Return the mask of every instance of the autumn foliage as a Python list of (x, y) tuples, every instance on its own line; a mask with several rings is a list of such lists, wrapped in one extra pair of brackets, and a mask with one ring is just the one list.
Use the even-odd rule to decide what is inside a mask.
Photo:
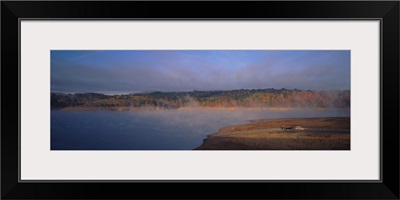
[(350, 90), (332, 91), (291, 90), (283, 89), (241, 89), (239, 90), (213, 91), (170, 92), (150, 92), (133, 94), (117, 95), (107, 95), (95, 93), (81, 93), (71, 94), (51, 93), (51, 106), (54, 108), (59, 108), (75, 106), (98, 107), (152, 107), (166, 109), (185, 107), (308, 107), (325, 108), (329, 107), (338, 108), (346, 108), (350, 107)]

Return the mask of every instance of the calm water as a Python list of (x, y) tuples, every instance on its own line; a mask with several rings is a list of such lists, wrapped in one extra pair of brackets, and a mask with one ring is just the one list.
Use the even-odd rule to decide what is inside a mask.
[(253, 119), (299, 117), (325, 117), (350, 116), (349, 111), (329, 110), (322, 111), (310, 110), (282, 111), (270, 111), (266, 110), (258, 111), (230, 111), (212, 110), (190, 111), (175, 110), (159, 111), (127, 111), (123, 112), (109, 111), (69, 111), (53, 110), (51, 113), (51, 149), (54, 150), (190, 150), (199, 146), (206, 135), (217, 132), (220, 128), (231, 125), (244, 124)]

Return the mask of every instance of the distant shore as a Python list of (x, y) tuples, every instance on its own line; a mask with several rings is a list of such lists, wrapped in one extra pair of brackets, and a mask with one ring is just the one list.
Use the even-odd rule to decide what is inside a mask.
[(349, 108), (315, 108), (293, 107), (238, 107), (209, 107), (195, 106), (191, 106), (175, 108), (170, 108), (148, 107), (125, 107), (121, 106), (105, 107), (100, 107), (78, 106), (69, 106), (71, 107), (57, 108), (52, 108), (53, 110), (76, 111), (165, 111), (170, 110), (187, 111), (208, 110), (212, 110), (235, 111), (239, 111), (243, 110), (247, 111), (252, 110), (263, 110), (280, 111), (284, 111), (303, 110), (310, 109), (324, 111), (331, 109), (340, 110), (349, 110)]
[[(350, 150), (350, 117), (327, 117), (325, 118), (295, 118), (267, 119), (253, 120), (248, 124), (237, 125), (221, 128), (218, 132), (208, 135), (208, 138), (204, 139), (203, 144), (194, 150)], [(299, 130), (285, 130), (280, 128), (283, 127), (299, 127)]]

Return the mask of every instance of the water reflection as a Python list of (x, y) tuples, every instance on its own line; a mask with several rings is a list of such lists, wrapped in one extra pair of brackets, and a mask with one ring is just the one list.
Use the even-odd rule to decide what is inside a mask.
[(349, 110), (331, 110), (297, 109), (295, 110), (237, 110), (233, 111), (229, 110), (175, 110), (153, 111), (128, 111), (124, 112), (108, 111), (71, 111), (53, 110), (51, 113), (51, 149), (54, 150), (190, 150), (195, 148), (201, 144), (206, 135), (216, 132), (221, 128), (227, 126), (248, 123), (248, 120), (270, 118), (293, 118), (316, 117), (331, 117), (350, 116)]

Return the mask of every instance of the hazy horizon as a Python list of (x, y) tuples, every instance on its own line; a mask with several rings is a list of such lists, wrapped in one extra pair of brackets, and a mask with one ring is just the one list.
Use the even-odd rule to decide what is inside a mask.
[(313, 50), (309, 51), (303, 50), (170, 50), (51, 50), (51, 92), (58, 93), (99, 93), (111, 95), (140, 93), (157, 91), (168, 92), (215, 91), (249, 89), (288, 89), (311, 90), (315, 91), (322, 90), (328, 91), (333, 90), (350, 90), (350, 50)]
[[(246, 90), (267, 90), (269, 89), (278, 90), (278, 91), (283, 89), (286, 90), (293, 91), (297, 89), (297, 90), (302, 91), (312, 91), (317, 92), (321, 91), (330, 92), (342, 91), (346, 91), (346, 89), (345, 89), (343, 90), (310, 90), (308, 89), (302, 90), (295, 88), (296, 89), (278, 88), (259, 88), (247, 89), (242, 88), (242, 89), (222, 90), (196, 90), (176, 91), (144, 91), (126, 92), (122, 93), (110, 92), (103, 92), (105, 93), (97, 92), (93, 92), (89, 91), (83, 92), (65, 92), (51, 91), (51, 93), (60, 94), (79, 94), (92, 93), (108, 95), (123, 95), (138, 94), (142, 94), (158, 92), (167, 93), (172, 93), (177, 92), (175, 93), (184, 92), (210, 92), (227, 91)], [(347, 89), (348, 91), (349, 90), (351, 89)]]

